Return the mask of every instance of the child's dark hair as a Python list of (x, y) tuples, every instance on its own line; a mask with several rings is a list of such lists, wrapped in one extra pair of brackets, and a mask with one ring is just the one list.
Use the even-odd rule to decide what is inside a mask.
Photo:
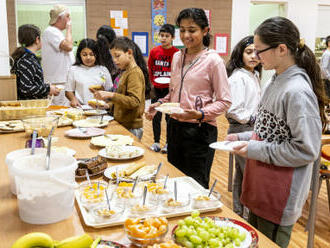
[(140, 48), (130, 39), (126, 37), (117, 37), (110, 45), (110, 49), (116, 49), (124, 51), (122, 52), (127, 52), (130, 48), (133, 52), (133, 54), (136, 64), (139, 66), (143, 73), (145, 81), (145, 98), (148, 99), (150, 98), (151, 87), (148, 73), (148, 69)]
[(41, 31), (40, 30), (37, 26), (30, 24), (24, 24), (26, 25), (21, 25), (18, 29), (18, 40), (21, 45), (21, 46), (16, 49), (12, 54), (11, 56), (14, 60), (15, 61), (21, 57), (25, 52), (25, 47), (28, 47), (34, 44), (38, 36), (40, 38)]
[(276, 47), (281, 44), (285, 44), (291, 53), (294, 58), (297, 65), (305, 70), (309, 77), (311, 81), (314, 93), (317, 97), (320, 110), (320, 114), (323, 125), (326, 121), (324, 109), (326, 104), (324, 86), (321, 77), (321, 73), (320, 68), (316, 61), (315, 55), (309, 47), (300, 41), (300, 34), (298, 28), (289, 19), (282, 17), (275, 17), (265, 20), (255, 31), (255, 35), (258, 35), (262, 43), (269, 45), (271, 47)]
[(97, 39), (97, 43), (99, 48), (100, 62), (103, 65), (108, 69), (113, 81), (119, 73), (119, 71), (114, 64), (111, 55), (109, 51), (109, 44), (116, 38), (116, 34), (114, 30), (110, 26), (106, 25), (102, 25), (97, 31), (96, 37)]
[(162, 25), (159, 31), (160, 34), (162, 32), (171, 34), (172, 37), (176, 36), (175, 35), (175, 29), (173, 25), (171, 24), (166, 24)]
[[(181, 20), (184, 19), (191, 19), (202, 29), (209, 26), (208, 20), (204, 10), (199, 8), (188, 8), (183, 10), (179, 13), (179, 14), (176, 20), (176, 25), (179, 26), (180, 26)], [(203, 38), (203, 45), (207, 47), (210, 45), (210, 35), (208, 30), (206, 37), (205, 35)]]
[[(244, 68), (243, 55), (245, 48), (252, 44), (253, 44), (254, 40), (252, 35), (250, 36), (245, 37), (241, 40), (240, 40), (234, 48), (231, 54), (230, 60), (228, 62), (226, 66), (227, 72), (228, 77), (230, 77), (235, 69), (240, 68)], [(253, 69), (259, 72), (259, 75), (261, 79), (261, 77), (262, 65), (260, 63)]]
[(328, 48), (330, 40), (330, 35), (328, 36), (327, 36), (325, 40), (326, 40), (326, 45)]
[(100, 65), (100, 59), (98, 47), (96, 41), (92, 39), (87, 38), (80, 41), (76, 54), (76, 63), (75, 61), (74, 65), (82, 65), (83, 63), (81, 57), (81, 53), (84, 48), (88, 48), (91, 49), (94, 54), (95, 58), (95, 64), (93, 65)]

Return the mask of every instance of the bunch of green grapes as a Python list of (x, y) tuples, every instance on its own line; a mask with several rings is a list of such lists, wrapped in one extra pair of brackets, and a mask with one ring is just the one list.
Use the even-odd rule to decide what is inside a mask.
[(191, 213), (191, 215), (178, 222), (178, 226), (175, 231), (175, 237), (177, 242), (183, 245), (188, 248), (230, 248), (239, 247), (246, 238), (246, 232), (240, 232), (238, 228), (232, 227), (221, 227), (217, 225), (211, 218), (206, 217), (202, 219), (199, 215), (199, 211), (195, 211)]

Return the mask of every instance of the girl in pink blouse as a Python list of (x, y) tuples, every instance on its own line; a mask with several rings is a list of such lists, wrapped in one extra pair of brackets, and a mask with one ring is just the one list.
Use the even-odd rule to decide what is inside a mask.
[(154, 109), (162, 103), (171, 102), (178, 102), (185, 112), (178, 114), (172, 114), (168, 124), (168, 161), (187, 175), (192, 177), (206, 188), (208, 188), (210, 172), (214, 156), (214, 150), (209, 148), (209, 144), (217, 141), (217, 130), (216, 117), (226, 112), (231, 104), (231, 98), (225, 66), (223, 61), (215, 51), (208, 48), (210, 42), (209, 27), (207, 18), (203, 9), (193, 8), (189, 8), (181, 11), (175, 23), (180, 27), (180, 37), (186, 48), (174, 54), (171, 71), (171, 78), (169, 94), (158, 102), (150, 105), (145, 117), (151, 121), (156, 112)]

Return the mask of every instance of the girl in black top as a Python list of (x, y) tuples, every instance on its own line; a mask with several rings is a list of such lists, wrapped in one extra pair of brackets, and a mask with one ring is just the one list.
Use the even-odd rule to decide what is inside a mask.
[(43, 72), (40, 63), (35, 54), (41, 47), (40, 32), (40, 28), (30, 24), (26, 24), (19, 27), (18, 31), (18, 35), (19, 43), (22, 45), (16, 49), (12, 55), (14, 62), (11, 72), (16, 74), (17, 90), (17, 95), (19, 100), (36, 99), (45, 98), (49, 95), (58, 95), (61, 90), (53, 86), (44, 83)]

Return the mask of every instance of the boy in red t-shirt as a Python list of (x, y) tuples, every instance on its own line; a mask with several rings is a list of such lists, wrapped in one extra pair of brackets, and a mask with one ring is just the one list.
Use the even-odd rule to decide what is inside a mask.
[[(152, 104), (158, 101), (158, 99), (165, 97), (169, 92), (169, 80), (171, 73), (171, 64), (173, 56), (178, 50), (176, 47), (172, 46), (172, 42), (174, 38), (175, 29), (173, 25), (169, 24), (164, 24), (160, 29), (159, 33), (159, 37), (161, 45), (154, 48), (150, 51), (148, 62), (149, 74), (150, 80), (154, 87), (155, 93), (155, 97), (151, 101)], [(160, 145), (160, 141), (161, 125), (162, 113), (158, 111), (152, 122), (153, 128), (154, 140), (154, 144), (149, 148), (156, 152), (162, 151), (162, 153), (167, 153), (167, 143), (161, 150)], [(166, 114), (165, 118), (167, 123), (170, 116)]]

